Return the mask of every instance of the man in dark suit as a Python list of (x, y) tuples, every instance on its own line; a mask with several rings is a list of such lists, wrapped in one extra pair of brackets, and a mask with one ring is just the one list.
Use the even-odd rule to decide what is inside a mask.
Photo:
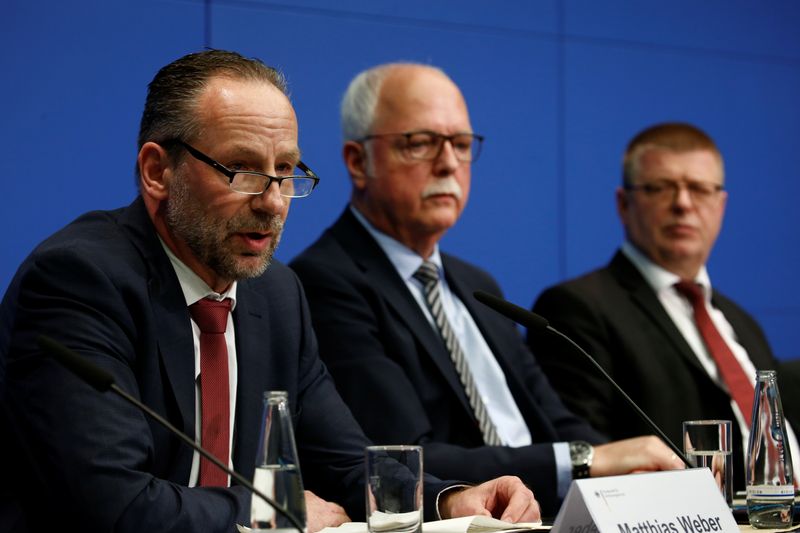
[[(543, 291), (533, 309), (587, 350), (674, 442), (681, 444), (682, 421), (697, 419), (727, 419), (733, 421), (734, 465), (734, 487), (744, 489), (743, 451), (748, 437), (747, 406), (743, 410), (731, 396), (728, 385), (696, 326), (691, 303), (674, 285), (684, 279), (703, 286), (705, 307), (750, 384), (757, 369), (777, 368), (763, 331), (749, 314), (712, 287), (705, 265), (722, 224), (726, 198), (722, 157), (711, 137), (690, 124), (668, 123), (649, 127), (629, 142), (624, 158), (623, 183), (616, 193), (617, 209), (625, 229), (626, 241), (606, 267)], [(581, 415), (610, 439), (627, 438), (651, 431), (583, 357), (556, 336), (529, 332), (528, 341), (553, 385), (569, 408)], [(748, 393), (752, 400), (752, 384)]]
[[(438, 250), (438, 241), (460, 216), (469, 193), (470, 165), (479, 152), (481, 138), (473, 133), (464, 99), (455, 84), (438, 69), (414, 64), (395, 64), (372, 68), (353, 79), (343, 101), (344, 158), (352, 183), (351, 204), (321, 238), (291, 263), (305, 286), (322, 357), (334, 376), (338, 389), (369, 437), (380, 443), (424, 444), (426, 471), (446, 477), (456, 473), (467, 480), (506, 474), (518, 475), (531, 486), (545, 513), (553, 516), (573, 476), (603, 475), (681, 466), (670, 450), (654, 437), (591, 447), (603, 439), (564, 407), (526, 347), (514, 324), (473, 300), (472, 293), (477, 289), (500, 295), (498, 284), (484, 271)], [(418, 281), (425, 272), (443, 273), (443, 282)]]
[[(113, 375), (117, 384), (156, 410), (247, 477), (253, 477), (264, 390), (288, 390), (304, 480), (310, 532), (364, 514), (363, 447), (369, 443), (339, 396), (319, 356), (301, 285), (289, 268), (271, 261), (291, 199), (309, 195), (317, 178), (299, 159), (296, 119), (281, 74), (260, 62), (219, 50), (188, 55), (162, 68), (150, 85), (139, 137), (138, 170), (139, 197), (127, 208), (86, 214), (42, 243), (21, 266), (0, 306), (0, 349), (7, 368), (3, 405), (10, 420), (7, 434), (17, 442), (7, 462), (21, 462), (24, 482), (15, 495), (33, 531), (52, 521), (63, 530), (116, 531), (234, 531), (234, 523), (247, 524), (251, 496), (169, 433), (116, 396), (99, 394), (65, 370), (38, 347), (37, 335), (46, 334)], [(518, 479), (505, 478), (464, 490), (441, 491), (449, 486), (432, 478), (426, 482), (426, 518), (493, 512), (512, 520), (537, 518), (536, 501)], [(220, 310), (221, 325), (205, 326), (197, 305)]]

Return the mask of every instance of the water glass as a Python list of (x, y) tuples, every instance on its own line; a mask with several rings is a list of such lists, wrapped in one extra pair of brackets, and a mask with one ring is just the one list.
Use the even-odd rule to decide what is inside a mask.
[(685, 455), (695, 467), (706, 467), (710, 469), (715, 480), (720, 488), (721, 493), (729, 506), (731, 506), (733, 497), (732, 462), (732, 444), (731, 421), (725, 420), (695, 420), (683, 422), (683, 442)]
[(370, 446), (365, 449), (366, 473), (366, 503), (367, 525), (370, 533), (421, 533), (423, 517), (423, 447), (408, 445), (394, 445), (392, 446)]

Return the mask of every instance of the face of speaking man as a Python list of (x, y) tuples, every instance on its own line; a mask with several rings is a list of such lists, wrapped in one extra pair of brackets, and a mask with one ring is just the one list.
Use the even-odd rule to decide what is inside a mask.
[[(659, 266), (686, 279), (693, 279), (701, 267), (706, 263), (721, 228), (727, 196), (725, 191), (717, 190), (723, 180), (721, 163), (716, 153), (708, 150), (678, 152), (657, 148), (650, 148), (640, 154), (636, 174), (632, 179), (633, 190), (617, 189), (617, 208), (629, 241)], [(647, 190), (650, 185), (656, 185), (659, 189)]]
[[(289, 199), (280, 195), (277, 183), (273, 183), (262, 194), (250, 195), (232, 191), (228, 178), (207, 164), (186, 153), (173, 168), (164, 149), (155, 143), (145, 143), (140, 154), (143, 171), (145, 200), (160, 236), (174, 253), (215, 291), (222, 292), (235, 280), (257, 276), (265, 271), (278, 243), (289, 206)], [(196, 107), (202, 133), (195, 139), (183, 141), (231, 170), (250, 170), (278, 176), (288, 174), (300, 159), (295, 113), (287, 97), (277, 88), (267, 83), (218, 77), (212, 79), (199, 97)], [(147, 175), (160, 176), (148, 186)]]
[(434, 245), (458, 219), (468, 199), (470, 183), (470, 161), (460, 161), (456, 152), (470, 149), (445, 141), (434, 160), (421, 160), (408, 157), (408, 138), (401, 136), (380, 136), (384, 134), (427, 131), (445, 135), (472, 132), (466, 104), (458, 88), (438, 71), (422, 66), (400, 66), (387, 75), (380, 92), (371, 134), (379, 136), (363, 143), (347, 142), (344, 151), (354, 188), (353, 203), (377, 228), (427, 258), (433, 250)]

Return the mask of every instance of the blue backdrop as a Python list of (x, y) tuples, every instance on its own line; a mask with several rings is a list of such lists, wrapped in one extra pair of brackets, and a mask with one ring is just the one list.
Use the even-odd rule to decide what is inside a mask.
[(442, 66), (461, 87), (469, 103), (474, 128), (488, 138), (474, 170), (472, 196), (461, 222), (445, 237), (442, 247), (493, 272), (511, 300), (527, 308), (543, 287), (607, 263), (622, 236), (613, 204), (622, 150), (632, 134), (655, 121), (682, 120), (698, 124), (716, 139), (727, 161), (728, 213), (709, 267), (713, 282), (757, 316), (780, 358), (800, 357), (799, 253), (800, 211), (796, 206), (800, 190), (800, 1), (674, 0), (667, 2), (628, 0), (336, 0), (261, 1), (257, 0), (7, 0), (0, 5), (0, 99), (5, 103), (0, 124), (0, 170), (4, 183), (0, 291), (4, 291), (20, 261), (40, 240), (84, 211), (125, 205), (136, 195), (132, 179), (136, 135), (147, 84), (159, 67), (186, 53), (208, 47), (233, 49), (284, 69), (298, 114), (304, 159), (323, 179), (312, 197), (293, 204), (278, 257), (287, 262), (337, 217), (348, 197), (349, 185), (340, 157), (338, 102), (350, 78), (362, 69), (385, 61), (412, 60)]

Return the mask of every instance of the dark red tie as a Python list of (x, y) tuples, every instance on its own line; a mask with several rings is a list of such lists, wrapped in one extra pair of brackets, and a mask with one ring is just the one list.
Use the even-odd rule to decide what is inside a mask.
[(709, 352), (715, 361), (721, 376), (727, 386), (731, 396), (738, 406), (743, 415), (747, 425), (751, 425), (752, 412), (754, 396), (754, 382), (747, 376), (727, 344), (713, 323), (706, 309), (702, 288), (697, 284), (691, 281), (682, 281), (675, 284), (676, 290), (687, 298), (692, 305), (696, 326), (704, 341)]
[[(231, 300), (227, 298), (222, 301), (202, 299), (189, 307), (191, 316), (201, 331), (200, 339), (201, 445), (224, 464), (229, 464), (229, 446), (230, 410), (228, 359), (227, 347), (224, 335), (231, 307)], [(199, 476), (199, 486), (228, 486), (227, 474), (206, 459), (201, 457)]]

